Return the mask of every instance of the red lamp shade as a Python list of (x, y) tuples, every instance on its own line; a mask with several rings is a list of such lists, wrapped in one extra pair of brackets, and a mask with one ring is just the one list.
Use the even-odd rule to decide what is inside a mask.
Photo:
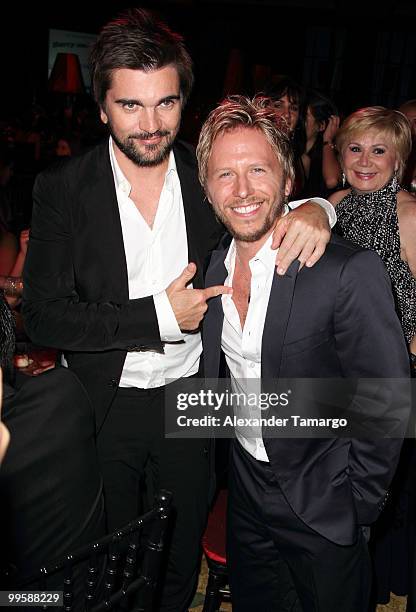
[(58, 53), (49, 78), (49, 90), (56, 93), (75, 94), (79, 94), (84, 93), (84, 86), (80, 64), (78, 55), (71, 53)]

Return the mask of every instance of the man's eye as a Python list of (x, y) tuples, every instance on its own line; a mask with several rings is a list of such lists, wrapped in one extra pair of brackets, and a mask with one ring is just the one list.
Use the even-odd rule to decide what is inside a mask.
[(228, 171), (225, 171), (220, 173), (219, 178), (226, 178), (230, 176), (232, 174)]
[(133, 102), (127, 102), (123, 104), (123, 108), (126, 110), (134, 110), (136, 108), (137, 104)]
[(265, 172), (264, 168), (260, 167), (257, 167), (253, 168), (253, 173), (258, 174), (263, 174)]
[(291, 111), (294, 112), (298, 112), (299, 109), (297, 105), (292, 105), (290, 108)]
[(170, 108), (174, 106), (175, 101), (171, 99), (168, 99), (161, 102), (160, 105), (163, 108)]
[(276, 108), (280, 108), (282, 107), (282, 103), (279, 99), (278, 101), (275, 101), (273, 105), (275, 109)]

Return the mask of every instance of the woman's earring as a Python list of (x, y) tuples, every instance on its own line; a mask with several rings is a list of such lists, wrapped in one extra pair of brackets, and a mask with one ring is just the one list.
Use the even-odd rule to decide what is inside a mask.
[(346, 184), (346, 176), (344, 172), (342, 172), (342, 187), (345, 188)]
[(398, 187), (398, 177), (397, 170), (395, 170), (393, 176), (391, 185), (393, 190), (396, 191)]

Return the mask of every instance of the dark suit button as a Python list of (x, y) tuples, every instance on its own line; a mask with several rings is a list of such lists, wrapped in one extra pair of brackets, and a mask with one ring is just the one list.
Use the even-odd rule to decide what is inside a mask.
[(203, 449), (204, 454), (206, 454), (206, 456), (209, 452), (208, 446), (207, 448), (206, 445)]
[(118, 385), (118, 381), (114, 378), (113, 378), (109, 380), (108, 385), (108, 386), (112, 388), (116, 388)]

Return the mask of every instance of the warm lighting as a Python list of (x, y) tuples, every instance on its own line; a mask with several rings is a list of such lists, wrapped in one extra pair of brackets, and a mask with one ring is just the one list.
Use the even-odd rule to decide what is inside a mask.
[(84, 84), (78, 55), (71, 53), (58, 53), (55, 60), (49, 79), (49, 90), (55, 93), (70, 94), (74, 95), (84, 93)]

